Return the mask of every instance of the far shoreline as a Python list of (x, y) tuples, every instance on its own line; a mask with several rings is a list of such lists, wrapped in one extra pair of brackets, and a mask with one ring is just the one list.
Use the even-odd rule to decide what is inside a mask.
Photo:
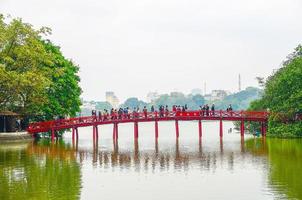
[(23, 132), (6, 132), (0, 133), (0, 143), (19, 142), (22, 141), (30, 141), (35, 139), (29, 134), (25, 131)]

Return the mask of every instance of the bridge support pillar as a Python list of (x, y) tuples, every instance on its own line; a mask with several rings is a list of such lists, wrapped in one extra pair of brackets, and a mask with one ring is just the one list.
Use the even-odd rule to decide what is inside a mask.
[(176, 135), (176, 139), (180, 138), (179, 137), (179, 129), (178, 120), (175, 120), (175, 125)]
[(138, 138), (138, 122), (134, 122), (134, 139), (137, 140)]
[(74, 144), (75, 136), (75, 128), (72, 128), (72, 141)]
[(202, 123), (200, 119), (198, 122), (199, 138), (203, 137), (202, 136)]
[(94, 142), (96, 140), (98, 140), (98, 128), (95, 124), (95, 126), (93, 126), (93, 138)]
[(76, 139), (78, 142), (78, 136), (79, 138), (78, 133), (78, 128), (75, 128), (76, 135)]
[(116, 139), (116, 126), (114, 122), (113, 127), (113, 134), (112, 138), (113, 136), (113, 141), (117, 140)]
[(220, 136), (222, 139), (223, 135), (223, 123), (221, 118), (220, 120)]
[(53, 128), (51, 131), (51, 140), (53, 143), (55, 136), (55, 130)]
[(95, 132), (95, 126), (93, 126), (93, 142), (95, 142), (96, 133)]
[(266, 127), (264, 122), (261, 122), (261, 133), (264, 138), (266, 135)]
[(155, 138), (157, 141), (158, 137), (158, 121), (156, 119), (155, 124)]
[(115, 125), (115, 140), (119, 139), (118, 138), (118, 123), (113, 124)]
[(242, 138), (244, 135), (245, 128), (244, 121), (243, 119), (241, 122), (241, 125), (240, 132)]

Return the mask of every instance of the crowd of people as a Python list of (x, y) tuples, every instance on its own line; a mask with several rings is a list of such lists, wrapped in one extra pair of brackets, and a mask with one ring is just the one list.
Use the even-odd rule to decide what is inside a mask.
[[(101, 121), (111, 120), (124, 119), (138, 118), (143, 117), (147, 118), (148, 116), (148, 110), (146, 106), (145, 105), (141, 111), (139, 107), (138, 105), (138, 107), (134, 107), (132, 110), (128, 107), (116, 109), (112, 108), (109, 112), (106, 108), (103, 112), (99, 111), (98, 112), (95, 110), (92, 111), (92, 115), (96, 117)], [(184, 112), (188, 111), (188, 107), (186, 103), (184, 106), (178, 105), (173, 105), (171, 110), (170, 110), (168, 105), (162, 105), (158, 106), (158, 110), (157, 111), (153, 105), (152, 105), (150, 109), (150, 114), (153, 116), (160, 117), (171, 116), (175, 115), (176, 112)], [(203, 116), (215, 116), (215, 105), (213, 104), (212, 103), (211, 107), (207, 104), (200, 106), (200, 115)], [(234, 111), (231, 104), (227, 107), (226, 111), (230, 112)]]

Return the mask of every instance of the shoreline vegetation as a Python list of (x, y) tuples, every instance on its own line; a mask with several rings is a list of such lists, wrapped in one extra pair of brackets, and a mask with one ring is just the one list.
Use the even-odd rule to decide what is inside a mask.
[(25, 131), (23, 132), (14, 132), (4, 133), (0, 133), (0, 144), (7, 143), (16, 142), (29, 141), (34, 140), (34, 138), (26, 132)]

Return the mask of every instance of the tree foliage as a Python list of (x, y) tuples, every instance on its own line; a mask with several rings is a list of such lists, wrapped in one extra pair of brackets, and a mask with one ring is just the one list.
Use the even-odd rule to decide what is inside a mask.
[(49, 41), (42, 38), (50, 34), (50, 29), (45, 27), (36, 30), (29, 24), (24, 22), (20, 19), (6, 19), (0, 14), (0, 110), (10, 110), (26, 116), (43, 116), (44, 119), (50, 119), (56, 116), (73, 115), (79, 110), (80, 101), (79, 97), (81, 90), (78, 85), (80, 79), (77, 75), (78, 67), (64, 57), (58, 48)]
[(55, 116), (67, 116), (65, 115), (75, 116), (79, 110), (81, 103), (80, 99), (81, 89), (78, 84), (80, 80), (79, 76), (77, 75), (79, 68), (71, 61), (66, 59), (62, 54), (59, 47), (55, 46), (48, 40), (43, 42), (46, 51), (52, 55), (52, 64), (46, 66), (53, 72), (51, 76), (51, 82), (50, 86), (47, 90), (47, 96), (48, 102), (43, 106), (43, 110), (44, 116), (48, 119), (52, 118)]
[(128, 98), (121, 107), (126, 108), (124, 107), (129, 107), (131, 109), (139, 107), (141, 108), (148, 105), (147, 104), (147, 103), (143, 101), (139, 100), (137, 99), (139, 98), (132, 97), (130, 98)]
[(286, 61), (283, 62), (283, 66), (267, 79), (263, 96), (261, 100), (256, 101), (251, 104), (250, 108), (253, 109), (262, 110), (269, 109), (271, 113), (269, 121), (269, 134), (276, 135), (281, 137), (290, 136), (302, 136), (302, 126), (301, 121), (296, 121), (296, 115), (302, 112), (302, 47), (300, 44), (291, 55), (288, 56)]
[(220, 109), (225, 110), (229, 104), (231, 104), (234, 110), (246, 110), (249, 106), (251, 102), (260, 98), (263, 91), (261, 89), (253, 87), (247, 87), (246, 89), (236, 93), (226, 96), (223, 100), (211, 102), (208, 103), (215, 103), (217, 109)]

